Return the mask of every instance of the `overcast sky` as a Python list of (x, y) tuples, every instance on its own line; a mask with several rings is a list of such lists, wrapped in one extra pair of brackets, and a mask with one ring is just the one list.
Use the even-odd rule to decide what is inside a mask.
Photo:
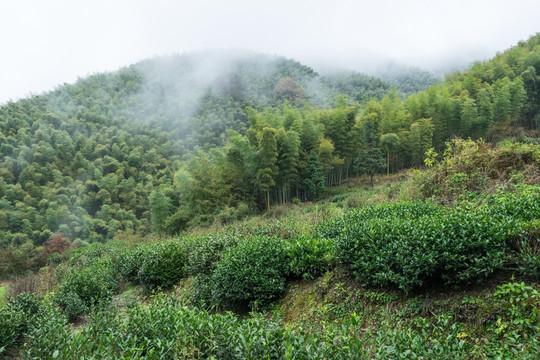
[(438, 70), (456, 64), (463, 66), (475, 60), (487, 59), (540, 31), (540, 0), (455, 0), (449, 1), (427, 0), (225, 0), (18, 0), (0, 0), (0, 104), (53, 89), (58, 85), (96, 72), (111, 71), (152, 56), (217, 48), (234, 48), (247, 49), (294, 58), (317, 69), (333, 64), (367, 72), (373, 71), (376, 65), (390, 60), (430, 70)]

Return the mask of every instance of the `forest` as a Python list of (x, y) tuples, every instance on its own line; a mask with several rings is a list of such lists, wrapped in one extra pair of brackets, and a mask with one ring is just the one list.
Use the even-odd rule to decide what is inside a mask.
[[(537, 130), (540, 122), (538, 78), (540, 71), (539, 36), (534, 36), (488, 61), (474, 63), (469, 70), (447, 76), (444, 82), (429, 85), (432, 81), (419, 71), (397, 80), (395, 88), (381, 80), (360, 74), (340, 74), (324, 77), (293, 60), (256, 54), (204, 53), (151, 59), (109, 74), (95, 74), (72, 85), (64, 84), (52, 92), (5, 105), (0, 110), (0, 155), (0, 221), (1, 249), (14, 262), (34, 259), (37, 270), (40, 247), (57, 232), (77, 245), (109, 240), (121, 234), (142, 236), (151, 232), (175, 235), (188, 228), (218, 221), (223, 223), (271, 208), (275, 204), (318, 199), (328, 187), (339, 185), (360, 174), (392, 173), (406, 168), (423, 166), (426, 150), (441, 155), (447, 141), (455, 137), (498, 141), (513, 132), (526, 139), (528, 132)], [(0, 272), (27, 269), (22, 263)], [(423, 84), (426, 90), (408, 94)]]
[(534, 359), (540, 348), (540, 296), (537, 289), (540, 264), (540, 37), (539, 33), (492, 58), (438, 80), (416, 68), (381, 79), (350, 71), (322, 75), (294, 60), (258, 54), (208, 51), (149, 59), (111, 73), (94, 74), (50, 92), (0, 106), (0, 354), (15, 358), (84, 358), (213, 359), (490, 358)]
[[(356, 104), (367, 99), (380, 99), (392, 88), (387, 82), (358, 73), (338, 74), (325, 78), (295, 61), (256, 54), (204, 53), (150, 59), (110, 74), (96, 74), (72, 84), (64, 84), (52, 92), (7, 104), (0, 109), (1, 126), (0, 147), (0, 250), (7, 261), (0, 269), (1, 274), (37, 269), (44, 264), (40, 260), (45, 242), (55, 234), (61, 234), (76, 245), (107, 241), (121, 234), (142, 236), (151, 232), (177, 233), (187, 227), (211, 221), (218, 215), (237, 217), (264, 209), (264, 186), (268, 187), (267, 195), (274, 204), (275, 169), (267, 177), (268, 186), (259, 182), (256, 187), (247, 184), (260, 175), (257, 144), (247, 142), (248, 128), (253, 139), (260, 136), (264, 121), (269, 121), (278, 129), (283, 116), (303, 127), (294, 134), (288, 127), (287, 143), (278, 146), (292, 146), (285, 180), (280, 179), (281, 201), (290, 201), (293, 197), (289, 190), (294, 178), (299, 188), (293, 195), (308, 199), (301, 180), (294, 177), (305, 168), (306, 152), (319, 145), (323, 133), (319, 112), (326, 108), (330, 117), (334, 102), (339, 101), (341, 110), (348, 112), (349, 122), (355, 121), (357, 105), (349, 107), (344, 101)], [(412, 72), (406, 80), (399, 80), (407, 90), (418, 85)], [(238, 167), (226, 180), (220, 175), (232, 166)], [(332, 167), (331, 158), (323, 165)], [(334, 146), (324, 138), (325, 146)], [(187, 218), (197, 218), (188, 224)], [(419, 72), (419, 80), (426, 76)]]

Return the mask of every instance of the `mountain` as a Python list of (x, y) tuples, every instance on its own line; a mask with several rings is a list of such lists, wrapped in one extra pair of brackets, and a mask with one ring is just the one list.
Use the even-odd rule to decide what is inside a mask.
[[(333, 105), (339, 93), (345, 91), (301, 63), (280, 57), (251, 53), (206, 51), (198, 53), (160, 57), (146, 60), (111, 73), (95, 74), (71, 84), (62, 85), (52, 92), (7, 104), (0, 108), (0, 247), (19, 246), (28, 242), (36, 246), (43, 244), (55, 232), (61, 232), (72, 240), (95, 242), (111, 238), (118, 233), (146, 233), (150, 230), (149, 195), (154, 188), (173, 183), (173, 175), (181, 159), (195, 148), (208, 149), (225, 144), (225, 130), (235, 130), (244, 133), (248, 127), (248, 108), (259, 109), (280, 106), (287, 102), (297, 107), (307, 102), (325, 108)], [(351, 89), (351, 100), (362, 101), (362, 86), (369, 89), (364, 96), (382, 97), (389, 87), (380, 81), (380, 89), (357, 81)], [(177, 199), (171, 206), (178, 206)]]
[[(294, 60), (252, 53), (204, 52), (149, 59), (111, 73), (98, 74), (61, 86), (49, 93), (6, 104), (0, 108), (0, 246), (21, 264), (9, 269), (27, 269), (26, 259), (36, 258), (40, 247), (57, 232), (76, 243), (101, 242), (120, 236), (145, 236), (153, 231), (173, 234), (193, 225), (203, 225), (217, 220), (224, 222), (285, 202), (319, 198), (327, 187), (337, 185), (350, 176), (388, 172), (423, 165), (427, 152), (432, 160), (444, 151), (446, 142), (455, 137), (500, 141), (512, 136), (514, 140), (537, 143), (540, 106), (540, 35), (536, 35), (488, 61), (475, 63), (469, 70), (448, 75), (445, 80), (404, 98), (403, 93), (382, 80), (356, 73), (347, 73), (324, 77)], [(417, 72), (411, 79), (427, 79), (419, 81), (402, 81), (413, 88), (431, 80)]]

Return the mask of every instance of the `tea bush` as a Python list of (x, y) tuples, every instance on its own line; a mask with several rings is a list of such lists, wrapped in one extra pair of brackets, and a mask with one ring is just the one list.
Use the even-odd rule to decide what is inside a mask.
[(143, 254), (138, 258), (142, 261), (138, 273), (138, 281), (149, 289), (153, 289), (158, 287), (167, 288), (172, 286), (179, 280), (184, 277), (186, 270), (186, 255), (185, 246), (179, 240), (172, 240), (148, 245), (143, 249)]
[(322, 274), (331, 268), (333, 261), (333, 251), (334, 243), (332, 239), (318, 237), (310, 235), (303, 235), (286, 241), (286, 249), (289, 260), (289, 265), (292, 275), (306, 279), (312, 279), (317, 276)]
[(501, 191), (496, 194), (491, 195), (486, 198), (486, 202), (485, 211), (491, 215), (500, 218), (509, 216), (524, 221), (531, 221), (540, 219), (540, 185), (528, 186), (524, 185), (520, 185), (515, 188), (515, 191)]
[(510, 245), (513, 251), (511, 261), (516, 264), (520, 273), (526, 276), (537, 279), (540, 274), (540, 185), (531, 186), (523, 185), (518, 185), (511, 191), (501, 191), (496, 194), (487, 197), (484, 208), (487, 213), (495, 218), (502, 219), (506, 217), (510, 217), (516, 221), (510, 240)]
[(255, 306), (256, 304), (265, 305), (282, 295), (285, 289), (285, 282), (288, 269), (288, 264), (284, 244), (282, 240), (274, 238), (258, 236), (242, 239), (236, 247), (223, 254), (212, 275), (213, 291), (213, 297), (223, 305), (246, 305)]
[(447, 284), (470, 282), (484, 277), (502, 266), (506, 258), (506, 238), (514, 229), (515, 223), (506, 218), (498, 220), (481, 211), (458, 207), (448, 210), (429, 204), (406, 203), (401, 205), (372, 207), (351, 212), (342, 218), (324, 225), (319, 230), (324, 236), (334, 236), (336, 243), (336, 257), (352, 271), (359, 280), (375, 286), (395, 286), (407, 292), (417, 287), (424, 285), (426, 281), (441, 278)]
[(209, 275), (212, 273), (221, 257), (222, 253), (229, 250), (237, 244), (239, 237), (226, 234), (213, 234), (209, 235), (192, 238), (188, 247), (187, 264), (187, 272), (191, 275)]
[(99, 359), (103, 358), (126, 359), (341, 359), (481, 359), (489, 358), (537, 359), (539, 341), (538, 292), (526, 284), (512, 283), (501, 286), (490, 298), (500, 305), (495, 309), (500, 315), (491, 327), (477, 337), (470, 329), (447, 314), (410, 319), (386, 317), (367, 329), (363, 318), (355, 313), (346, 315), (337, 323), (321, 322), (316, 332), (309, 332), (298, 326), (292, 329), (283, 325), (277, 315), (253, 314), (248, 317), (238, 317), (229, 312), (214, 314), (185, 305), (174, 295), (158, 295), (121, 311), (112, 307), (96, 312), (90, 316), (86, 325), (76, 331), (71, 331), (67, 318), (54, 307), (48, 305), (29, 325), (20, 359)]
[(392, 204), (386, 203), (379, 205), (371, 205), (362, 207), (358, 209), (351, 210), (343, 216), (336, 217), (319, 225), (315, 230), (315, 234), (320, 237), (329, 238), (337, 237), (349, 223), (372, 219), (392, 217), (409, 218), (417, 218), (426, 215), (437, 214), (444, 212), (443, 208), (433, 203), (427, 201), (425, 202), (404, 202)]
[(141, 265), (144, 261), (146, 248), (144, 246), (140, 246), (134, 249), (127, 249), (119, 255), (115, 262), (116, 273), (118, 274), (120, 280), (127, 282), (131, 282), (135, 284), (139, 283), (139, 278), (138, 276)]
[(17, 296), (9, 299), (6, 305), (0, 311), (0, 354), (6, 350), (11, 345), (24, 335), (28, 328), (29, 323), (31, 322), (34, 316), (40, 312), (41, 308), (41, 304), (34, 293), (22, 293)]
[(104, 259), (94, 263), (90, 266), (82, 269), (74, 269), (70, 275), (64, 282), (54, 296), (54, 302), (72, 319), (80, 315), (89, 311), (94, 307), (109, 302), (117, 288), (117, 283), (113, 265), (110, 260)]

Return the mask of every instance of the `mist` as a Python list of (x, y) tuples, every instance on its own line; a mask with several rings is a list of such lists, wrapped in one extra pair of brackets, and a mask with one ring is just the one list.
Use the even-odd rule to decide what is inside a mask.
[(461, 0), (446, 2), (422, 0), (386, 0), (375, 2), (345, 0), (325, 1), (287, 1), (257, 2), (242, 0), (223, 2), (208, 0), (194, 2), (165, 0), (145, 1), (141, 0), (97, 1), (83, 4), (66, 0), (39, 1), (35, 0), (23, 0), (15, 2), (1, 2), (0, 7), (0, 28), (4, 50), (0, 62), (0, 103), (47, 91), (65, 82), (70, 83), (89, 74), (114, 70), (156, 56), (212, 49), (244, 49), (293, 58), (321, 72), (329, 68), (344, 68), (371, 74), (379, 73), (381, 64), (395, 63), (427, 70), (440, 76), (445, 72), (464, 68), (474, 61), (487, 59), (539, 31), (537, 17), (540, 12), (540, 3), (532, 0), (516, 0), (509, 7), (507, 1)]

